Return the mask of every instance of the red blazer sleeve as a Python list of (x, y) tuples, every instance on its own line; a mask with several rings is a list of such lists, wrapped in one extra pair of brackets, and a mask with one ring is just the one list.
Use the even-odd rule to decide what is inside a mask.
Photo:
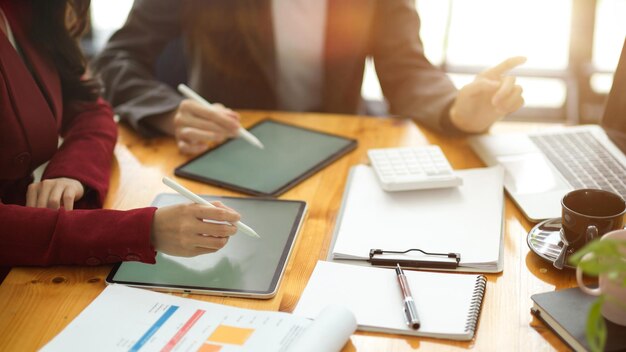
[[(101, 208), (108, 189), (113, 151), (117, 138), (117, 126), (113, 119), (113, 113), (111, 108), (104, 100), (100, 99), (93, 103), (75, 103), (65, 107), (62, 130), (63, 143), (50, 161), (41, 179), (65, 177), (79, 180), (86, 188), (85, 198), (77, 203), (76, 208)], [(94, 193), (90, 196), (89, 191)]]
[(125, 261), (139, 261), (147, 263), (155, 263), (155, 252), (150, 240), (152, 221), (156, 208), (143, 208), (126, 211), (106, 210), (78, 210), (68, 211), (0, 204), (0, 262), (0, 266), (15, 266), (34, 265), (38, 266), (57, 265), (97, 265)]

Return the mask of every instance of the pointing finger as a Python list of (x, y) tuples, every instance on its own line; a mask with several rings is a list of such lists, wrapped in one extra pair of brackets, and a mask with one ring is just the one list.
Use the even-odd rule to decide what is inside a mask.
[(515, 56), (517, 57), (512, 57), (505, 60), (493, 67), (489, 68), (481, 73), (481, 75), (486, 76), (493, 78), (499, 78), (503, 74), (508, 71), (526, 62), (526, 57), (520, 56)]

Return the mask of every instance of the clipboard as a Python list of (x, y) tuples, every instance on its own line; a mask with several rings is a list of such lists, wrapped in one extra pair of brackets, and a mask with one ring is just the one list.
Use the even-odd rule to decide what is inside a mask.
[[(403, 267), (408, 268), (445, 269), (457, 269), (461, 260), (461, 253), (436, 253), (428, 252), (415, 248), (414, 248), (403, 251), (394, 251), (378, 249), (371, 249), (369, 255), (368, 261), (371, 265), (376, 266), (393, 267), (397, 264), (399, 264)], [(417, 252), (422, 254), (421, 258), (416, 258), (406, 257), (406, 255)], [(405, 255), (404, 259), (402, 255)]]
[[(464, 185), (457, 189), (429, 190), (398, 192), (385, 192), (380, 187), (370, 166), (358, 165), (351, 168), (326, 261), (371, 266), (393, 266), (397, 263), (409, 269), (422, 269), (444, 271), (495, 273), (502, 272), (504, 261), (504, 213), (503, 170), (500, 166), (456, 171), (464, 180)], [(351, 242), (359, 252), (354, 255), (337, 255), (337, 243), (347, 216), (356, 219), (367, 219), (360, 231), (349, 234), (355, 236)], [(472, 258), (476, 256), (474, 245), (476, 243), (489, 250), (493, 259), (485, 262), (473, 262)], [(478, 225), (473, 213), (478, 211), (485, 212), (490, 217)], [(400, 219), (402, 226), (391, 226), (398, 218), (397, 210), (403, 211), (410, 220)], [(366, 211), (348, 214), (349, 207), (355, 203)], [(375, 244), (371, 241), (373, 237), (380, 237), (381, 241)], [(435, 254), (427, 255), (414, 249)], [(450, 226), (451, 219), (459, 223)], [(393, 236), (401, 236), (401, 240), (394, 240)], [(466, 242), (459, 245), (457, 238)], [(471, 215), (463, 214), (468, 208)], [(419, 253), (419, 258), (414, 257)]]

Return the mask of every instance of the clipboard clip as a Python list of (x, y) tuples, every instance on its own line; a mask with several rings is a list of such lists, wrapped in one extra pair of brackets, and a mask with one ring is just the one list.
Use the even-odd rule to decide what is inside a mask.
[[(368, 262), (372, 265), (381, 266), (395, 266), (397, 263), (404, 267), (411, 268), (424, 268), (447, 269), (454, 269), (458, 268), (461, 258), (461, 253), (432, 253), (424, 251), (420, 249), (415, 248), (404, 251), (388, 251), (380, 249), (370, 249)], [(420, 252), (426, 256), (430, 256), (434, 260), (414, 259), (405, 259), (396, 257), (386, 258), (381, 257), (387, 254), (406, 254), (411, 252)]]

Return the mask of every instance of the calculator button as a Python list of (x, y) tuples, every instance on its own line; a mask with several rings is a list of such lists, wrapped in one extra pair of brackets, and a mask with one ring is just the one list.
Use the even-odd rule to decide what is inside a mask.
[(438, 146), (421, 146), (417, 147), (369, 149), (368, 155), (382, 188), (388, 191), (412, 190), (433, 188), (452, 187), (462, 185), (462, 179), (455, 174), (445, 156)]

